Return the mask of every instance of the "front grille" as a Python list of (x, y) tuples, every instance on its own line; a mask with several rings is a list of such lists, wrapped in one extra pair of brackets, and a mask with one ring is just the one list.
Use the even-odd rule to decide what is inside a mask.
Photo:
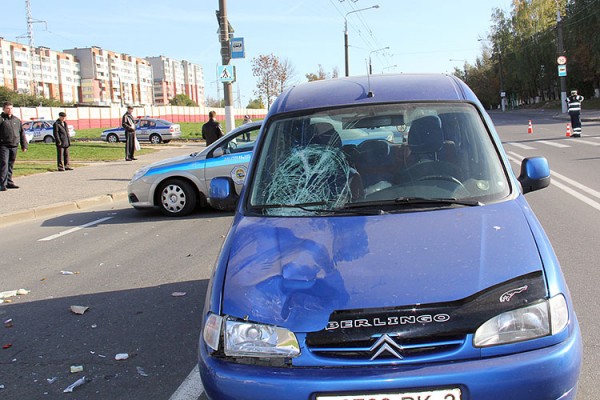
[[(440, 358), (444, 358), (462, 348), (466, 339), (465, 335), (457, 336), (446, 336), (434, 338), (410, 339), (404, 339), (389, 335), (390, 342), (376, 345), (381, 336), (372, 338), (364, 341), (355, 341), (323, 346), (315, 345), (310, 346), (309, 349), (315, 356), (326, 359), (333, 359), (359, 361), (364, 361), (397, 362), (400, 360), (407, 362), (415, 362), (425, 359)], [(385, 347), (386, 343), (389, 347), (390, 351)], [(394, 352), (402, 357), (397, 357)]]

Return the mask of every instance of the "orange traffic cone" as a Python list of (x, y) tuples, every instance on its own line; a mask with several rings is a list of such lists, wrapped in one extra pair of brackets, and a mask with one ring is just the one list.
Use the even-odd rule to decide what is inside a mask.
[(570, 123), (567, 123), (566, 137), (571, 137), (571, 127)]
[(527, 132), (528, 134), (532, 134), (533, 133), (533, 129), (532, 122), (533, 121), (529, 120), (528, 130)]

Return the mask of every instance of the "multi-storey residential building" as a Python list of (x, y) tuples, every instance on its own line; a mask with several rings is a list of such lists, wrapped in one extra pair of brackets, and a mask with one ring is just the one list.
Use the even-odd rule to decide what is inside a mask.
[(185, 94), (200, 105), (204, 102), (204, 85), (202, 68), (201, 66), (184, 61), (175, 60), (164, 56), (158, 56), (156, 57), (146, 57), (152, 66), (154, 78), (154, 90), (155, 102), (158, 104), (168, 104), (170, 99), (179, 94)]
[(152, 88), (152, 70), (149, 62), (144, 59), (103, 49), (95, 46), (89, 48), (78, 48), (65, 50), (65, 52), (75, 55), (80, 64), (81, 84), (81, 102), (86, 104), (101, 105), (108, 105), (115, 104), (124, 105), (128, 104), (135, 105), (150, 105), (154, 103)]
[(65, 103), (73, 103), (78, 102), (79, 72), (78, 64), (72, 55), (51, 50), (45, 47), (38, 47), (32, 50), (29, 46), (0, 39), (1, 64), (0, 71), (0, 83), (20, 93), (34, 94), (48, 98), (55, 99)]
[(144, 59), (103, 49), (99, 47), (77, 48), (57, 52), (45, 47), (37, 47), (32, 53), (28, 45), (7, 41), (0, 37), (0, 85), (22, 93), (35, 94), (59, 100), (65, 103), (77, 103), (102, 106), (131, 104), (136, 105), (169, 104), (170, 99), (179, 94), (186, 94), (199, 105), (204, 103), (204, 79), (202, 66), (185, 61), (178, 61), (163, 56)]

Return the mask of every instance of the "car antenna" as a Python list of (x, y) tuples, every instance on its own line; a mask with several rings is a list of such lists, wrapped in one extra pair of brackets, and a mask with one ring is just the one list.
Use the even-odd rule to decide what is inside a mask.
[(370, 77), (369, 68), (366, 58), (365, 60), (367, 71), (368, 91), (367, 96), (369, 98), (375, 97), (374, 96), (374, 94), (372, 90), (371, 91), (370, 81)]

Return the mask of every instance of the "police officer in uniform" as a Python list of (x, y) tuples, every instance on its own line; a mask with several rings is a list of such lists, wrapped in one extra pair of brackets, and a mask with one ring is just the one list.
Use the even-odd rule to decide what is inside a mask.
[(581, 103), (584, 99), (584, 97), (578, 94), (577, 90), (572, 90), (570, 96), (566, 100), (568, 107), (568, 112), (570, 116), (572, 129), (573, 132), (571, 136), (576, 138), (581, 136), (581, 121), (580, 117), (581, 107)]
[(134, 156), (135, 149), (136, 131), (136, 126), (135, 121), (132, 115), (134, 109), (131, 105), (127, 107), (127, 112), (123, 115), (122, 120), (122, 126), (125, 130), (126, 141), (125, 150), (125, 160), (128, 161), (137, 160)]

